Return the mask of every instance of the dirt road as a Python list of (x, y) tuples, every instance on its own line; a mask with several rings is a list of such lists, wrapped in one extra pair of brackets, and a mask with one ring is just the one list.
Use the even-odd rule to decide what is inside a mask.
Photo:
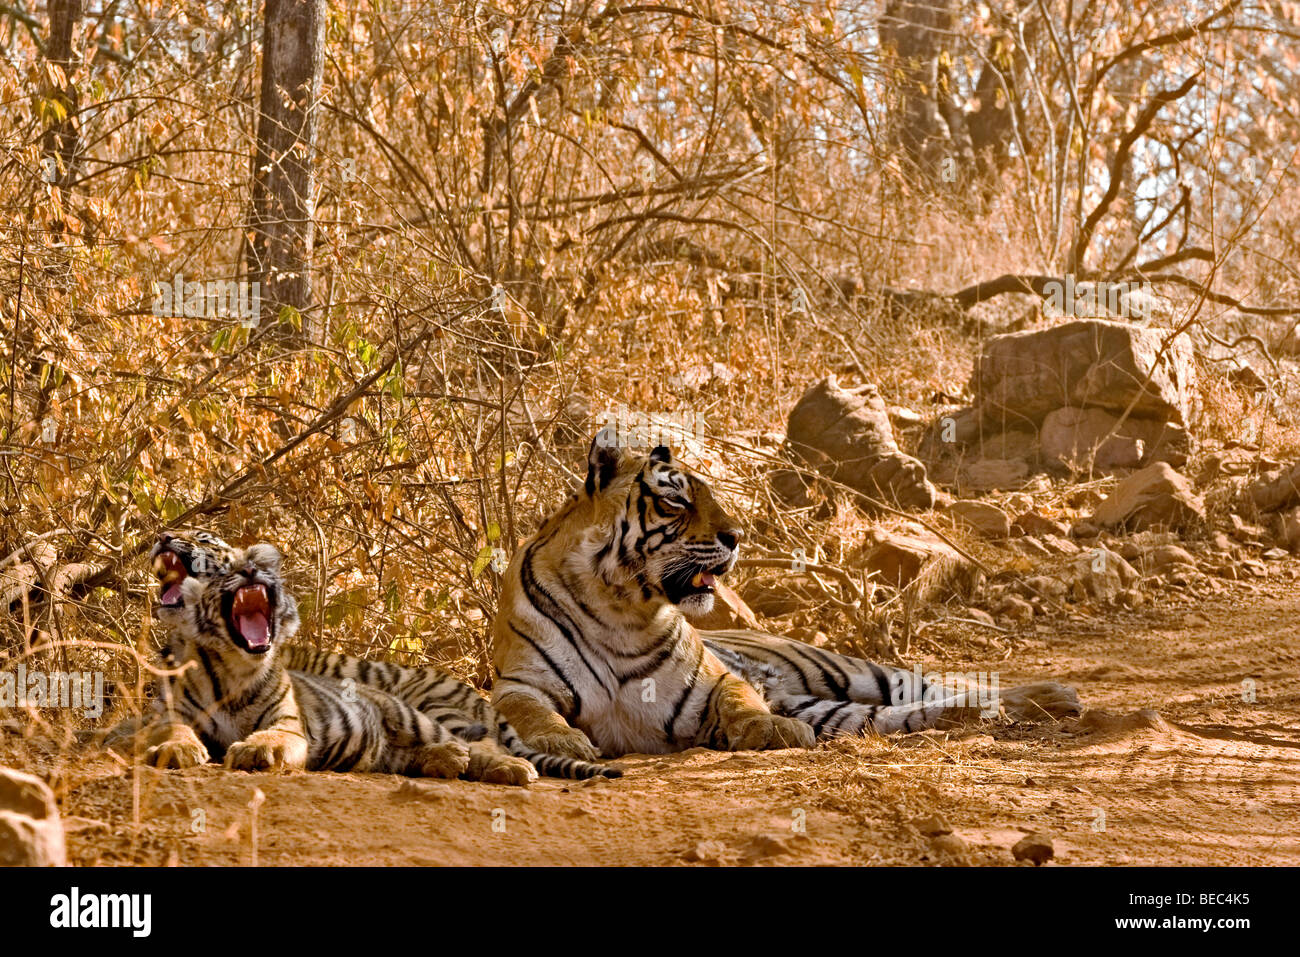
[[(81, 864), (239, 864), (347, 865), (760, 863), (824, 864), (1012, 863), (1011, 846), (1029, 831), (1051, 834), (1058, 864), (1300, 864), (1300, 600), (1280, 583), (1253, 596), (1097, 623), (1052, 624), (1011, 643), (1009, 657), (942, 662), (943, 669), (997, 669), (1003, 685), (1050, 676), (1076, 686), (1090, 714), (1059, 725), (983, 725), (892, 740), (840, 741), (813, 751), (729, 754), (697, 750), (666, 757), (628, 757), (624, 779), (582, 784), (545, 779), (527, 790), (462, 782), (411, 781), (383, 776), (342, 774), (249, 775), (208, 767), (182, 772), (132, 771), (107, 757), (62, 752), (38, 741), (0, 738), (0, 763), (46, 771), (61, 794), (72, 860)], [(945, 824), (959, 840), (933, 837)]]

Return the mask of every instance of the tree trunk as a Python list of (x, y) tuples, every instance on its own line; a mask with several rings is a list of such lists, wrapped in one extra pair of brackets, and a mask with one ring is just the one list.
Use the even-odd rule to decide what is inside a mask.
[(247, 254), (250, 279), (260, 283), (263, 322), (277, 322), (286, 305), (301, 316), (303, 335), (311, 337), (307, 311), (312, 303), (311, 259), (314, 242), (316, 119), (323, 72), (326, 7), (324, 0), (266, 0), (261, 88), (250, 220), (251, 239)]
[(62, 202), (66, 205), (69, 199), (67, 191), (75, 179), (79, 144), (79, 132), (77, 116), (78, 95), (71, 78), (81, 58), (73, 54), (73, 33), (83, 14), (83, 0), (49, 0), (50, 29), (46, 49), (47, 60), (63, 72), (64, 80), (60, 85), (50, 84), (45, 93), (46, 100), (59, 104), (64, 116), (50, 125), (44, 136), (42, 146), (43, 177), (60, 188)]

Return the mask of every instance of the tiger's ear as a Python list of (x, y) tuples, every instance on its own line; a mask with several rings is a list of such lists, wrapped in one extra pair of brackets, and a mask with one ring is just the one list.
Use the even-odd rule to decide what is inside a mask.
[(586, 493), (591, 496), (606, 488), (616, 475), (624, 454), (619, 445), (617, 431), (611, 427), (605, 427), (596, 433), (590, 447), (588, 457), (588, 469), (585, 485)]
[(244, 553), (243, 564), (250, 563), (270, 572), (279, 573), (282, 562), (282, 556), (280, 552), (275, 546), (268, 543), (257, 543), (247, 548)]
[(650, 462), (662, 463), (666, 464), (671, 463), (672, 456), (671, 450), (666, 446), (656, 446), (650, 453), (649, 458)]

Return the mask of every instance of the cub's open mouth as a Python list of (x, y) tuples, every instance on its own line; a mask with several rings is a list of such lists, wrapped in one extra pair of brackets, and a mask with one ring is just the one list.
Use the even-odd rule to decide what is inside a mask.
[(242, 586), (235, 592), (228, 614), (228, 625), (248, 651), (255, 654), (265, 653), (270, 647), (269, 621), (270, 617), (270, 603), (266, 586), (259, 583)]
[(165, 550), (158, 553), (153, 559), (152, 568), (161, 585), (160, 604), (164, 607), (180, 607), (183, 603), (181, 585), (189, 574), (180, 557), (173, 551)]

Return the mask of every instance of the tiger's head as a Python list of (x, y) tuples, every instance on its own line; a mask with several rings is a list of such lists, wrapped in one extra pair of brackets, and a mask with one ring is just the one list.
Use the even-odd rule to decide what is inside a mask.
[(576, 551), (576, 558), (621, 597), (654, 605), (665, 601), (694, 614), (712, 610), (717, 579), (734, 567), (742, 534), (738, 521), (721, 507), (707, 483), (674, 460), (668, 447), (660, 446), (641, 456), (620, 447), (615, 431), (606, 429), (597, 434), (590, 447), (586, 480), (580, 496), (590, 502), (591, 516), (583, 542)]
[(281, 554), (274, 546), (260, 542), (234, 555), (228, 571), (208, 577), (190, 576), (181, 583), (182, 601), (177, 630), (179, 639), (186, 640), (228, 662), (241, 659), (247, 664), (264, 656), (269, 659), (278, 642), (292, 638), (300, 625), (296, 602), (286, 593), (281, 573)]
[(202, 530), (167, 532), (160, 535), (150, 553), (151, 568), (160, 585), (159, 606), (162, 611), (178, 609), (183, 605), (182, 586), (186, 579), (193, 577), (205, 578), (229, 573), (237, 556), (237, 550), (216, 535)]

